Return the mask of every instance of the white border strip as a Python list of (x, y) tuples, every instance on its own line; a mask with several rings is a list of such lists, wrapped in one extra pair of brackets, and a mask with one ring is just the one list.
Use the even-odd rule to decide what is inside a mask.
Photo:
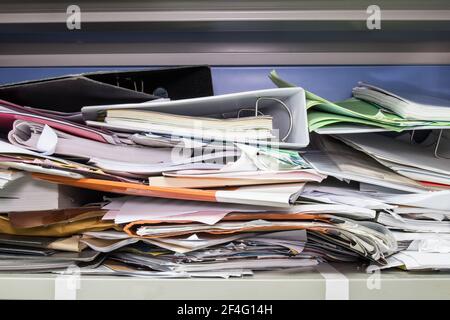
[(54, 300), (77, 300), (77, 292), (80, 287), (80, 274), (62, 274), (56, 276), (54, 284)]
[(349, 300), (349, 281), (347, 277), (329, 264), (325, 263), (322, 263), (316, 266), (316, 270), (322, 275), (325, 280), (325, 300)]

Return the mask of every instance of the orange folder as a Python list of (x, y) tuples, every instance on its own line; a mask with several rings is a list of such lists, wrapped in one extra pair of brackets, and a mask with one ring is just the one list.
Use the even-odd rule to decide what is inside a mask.
[(127, 195), (155, 197), (175, 199), (190, 200), (213, 202), (217, 202), (215, 190), (205, 190), (182, 188), (164, 187), (150, 186), (141, 184), (124, 182), (112, 181), (97, 179), (91, 179), (87, 178), (83, 179), (74, 179), (58, 176), (49, 175), (37, 173), (32, 173), (33, 178), (55, 183), (76, 187), (106, 192), (123, 194)]

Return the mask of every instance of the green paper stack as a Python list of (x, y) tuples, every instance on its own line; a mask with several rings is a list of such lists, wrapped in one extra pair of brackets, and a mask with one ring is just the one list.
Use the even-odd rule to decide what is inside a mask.
[[(421, 129), (427, 128), (429, 129), (446, 127), (450, 127), (450, 122), (442, 121), (408, 120), (381, 107), (374, 103), (367, 102), (356, 98), (352, 98), (339, 102), (331, 102), (305, 90), (308, 119), (309, 132), (319, 132), (325, 128), (352, 128), (355, 132), (359, 129), (365, 130), (368, 128), (377, 128), (388, 131), (400, 132), (404, 130)], [(281, 79), (278, 75), (274, 69), (268, 76), (274, 84), (281, 88), (286, 87), (296, 87), (296, 86)]]

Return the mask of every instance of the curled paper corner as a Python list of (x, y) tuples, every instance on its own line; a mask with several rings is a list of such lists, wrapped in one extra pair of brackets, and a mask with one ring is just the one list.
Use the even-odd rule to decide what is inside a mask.
[(45, 125), (43, 130), (38, 140), (36, 147), (38, 151), (47, 156), (51, 155), (55, 152), (58, 140), (57, 134), (56, 133), (52, 128), (47, 125)]

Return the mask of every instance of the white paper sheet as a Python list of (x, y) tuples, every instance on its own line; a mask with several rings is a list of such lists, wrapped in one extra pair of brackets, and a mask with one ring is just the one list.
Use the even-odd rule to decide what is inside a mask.
[(446, 211), (450, 210), (450, 190), (446, 190), (442, 191), (437, 191), (418, 194), (411, 194), (380, 196), (379, 199), (385, 202), (393, 204), (400, 205), (415, 207), (419, 207)]
[[(261, 211), (250, 206), (242, 205), (224, 204), (196, 201), (188, 201), (158, 198), (136, 197), (123, 197), (114, 200), (104, 208), (108, 209), (115, 208), (116, 212), (114, 220), (118, 224), (141, 220), (165, 220), (169, 221), (180, 220), (195, 221), (209, 224), (213, 224), (222, 219), (227, 214), (234, 211), (245, 212), (250, 212)], [(109, 216), (113, 216), (112, 212)]]

